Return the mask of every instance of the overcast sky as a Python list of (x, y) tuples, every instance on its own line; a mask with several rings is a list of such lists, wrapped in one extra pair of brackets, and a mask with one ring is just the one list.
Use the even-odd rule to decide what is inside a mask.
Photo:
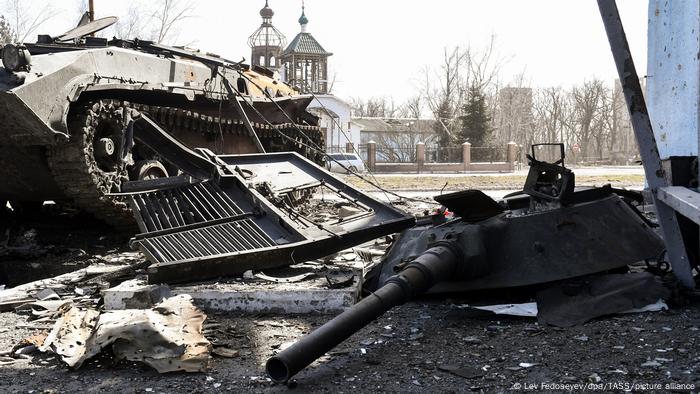
[[(336, 78), (334, 92), (342, 98), (355, 97), (392, 96), (399, 102), (415, 93), (420, 85), (424, 66), (438, 66), (444, 47), (464, 46), (483, 47), (495, 34), (499, 55), (509, 59), (502, 73), (503, 83), (507, 83), (523, 69), (533, 86), (566, 86), (581, 82), (587, 78), (598, 77), (612, 82), (617, 76), (595, 0), (429, 0), (306, 0), (306, 14), (310, 21), (308, 29), (327, 50), (334, 53), (330, 60), (330, 67)], [(195, 42), (198, 48), (232, 59), (251, 58), (246, 38), (260, 25), (259, 11), (265, 0), (191, 0), (195, 6), (195, 16), (182, 24), (177, 41), (182, 43)], [(646, 42), (647, 0), (617, 0), (639, 73), (646, 69)], [(270, 0), (270, 6), (276, 12), (272, 22), (291, 40), (300, 30), (297, 20), (301, 11), (301, 0)], [(57, 15), (40, 30), (55, 34), (69, 29), (74, 23), (81, 0), (53, 0)], [(130, 1), (95, 0), (97, 17), (112, 15), (121, 16), (126, 14)]]

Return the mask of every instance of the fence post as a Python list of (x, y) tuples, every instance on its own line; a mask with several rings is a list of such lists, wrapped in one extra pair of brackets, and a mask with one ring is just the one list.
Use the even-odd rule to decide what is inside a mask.
[(517, 160), (517, 152), (518, 148), (516, 143), (512, 141), (507, 144), (506, 149), (506, 160), (508, 164), (509, 168), (510, 171), (514, 171), (515, 167), (515, 163)]
[(354, 146), (352, 142), (346, 142), (345, 149), (346, 153), (353, 153), (354, 151)]
[(376, 165), (376, 142), (371, 140), (367, 143), (367, 151), (368, 155), (367, 164), (369, 168), (368, 169), (373, 172), (375, 171)]
[(425, 145), (423, 142), (419, 142), (415, 144), (416, 154), (416, 159), (417, 171), (419, 174), (422, 170), (425, 163)]
[(462, 145), (462, 159), (464, 170), (465, 171), (469, 171), (470, 169), (471, 157), (471, 144), (468, 142), (464, 142)]

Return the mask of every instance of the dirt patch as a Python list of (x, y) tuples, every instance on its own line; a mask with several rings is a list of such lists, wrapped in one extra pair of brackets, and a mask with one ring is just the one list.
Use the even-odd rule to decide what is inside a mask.
[[(501, 176), (477, 175), (471, 175), (443, 177), (439, 176), (432, 177), (424, 176), (417, 177), (383, 175), (377, 178), (377, 182), (385, 189), (397, 191), (414, 191), (445, 190), (452, 191), (468, 189), (496, 190), (501, 189), (505, 190), (522, 189), (526, 175), (505, 175)], [(599, 186), (610, 184), (614, 187), (642, 187), (644, 183), (644, 175), (630, 174), (621, 174), (619, 175), (585, 175), (576, 177), (576, 186)], [(347, 176), (346, 181), (358, 188), (366, 190), (374, 190), (373, 186), (359, 178), (352, 176)]]

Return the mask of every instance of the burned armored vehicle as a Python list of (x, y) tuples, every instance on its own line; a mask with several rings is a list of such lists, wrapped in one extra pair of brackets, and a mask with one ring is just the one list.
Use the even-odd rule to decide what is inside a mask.
[[(496, 201), (479, 190), (467, 190), (438, 196), (434, 199), (455, 215), (449, 218), (439, 215), (417, 222), (416, 226), (402, 232), (380, 264), (372, 269), (364, 285), (369, 294), (352, 307), (269, 359), (266, 364), (267, 375), (276, 382), (286, 382), (309, 364), (393, 307), (400, 305), (425, 293), (447, 293), (553, 284), (559, 281), (600, 273), (626, 271), (628, 265), (658, 256), (665, 246), (651, 223), (635, 206), (643, 201), (640, 193), (609, 187), (575, 188), (575, 174), (564, 166), (564, 144), (539, 144), (533, 146), (529, 160), (530, 168), (523, 190)], [(560, 158), (552, 163), (536, 159), (536, 149), (541, 146), (551, 146), (560, 149)], [(621, 289), (615, 289), (614, 298), (621, 298)]]
[(161, 160), (155, 150), (131, 142), (131, 121), (145, 113), (179, 140), (192, 147), (200, 147), (227, 154), (279, 151), (295, 151), (315, 161), (323, 160), (314, 147), (323, 146), (323, 139), (315, 117), (305, 110), (312, 98), (299, 95), (267, 69), (254, 68), (209, 54), (137, 40), (105, 39), (90, 35), (114, 22), (117, 18), (104, 18), (72, 30), (58, 37), (40, 36), (36, 44), (9, 44), (3, 48), (0, 78), (0, 208), (9, 200), (14, 207), (32, 207), (45, 200), (66, 201), (114, 225), (127, 226), (133, 221), (126, 204), (105, 195), (117, 192), (125, 181), (177, 175), (178, 169)]

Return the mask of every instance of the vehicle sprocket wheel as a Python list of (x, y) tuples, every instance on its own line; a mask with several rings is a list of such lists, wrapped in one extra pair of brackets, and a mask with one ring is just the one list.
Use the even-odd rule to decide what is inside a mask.
[(128, 179), (127, 161), (122, 159), (129, 152), (123, 152), (124, 146), (123, 136), (127, 125), (138, 113), (124, 102), (109, 100), (101, 100), (83, 104), (71, 109), (68, 116), (69, 142), (52, 147), (49, 153), (49, 165), (58, 184), (75, 205), (114, 226), (122, 228), (135, 228), (134, 222), (126, 203), (107, 194), (119, 191), (122, 183)]

